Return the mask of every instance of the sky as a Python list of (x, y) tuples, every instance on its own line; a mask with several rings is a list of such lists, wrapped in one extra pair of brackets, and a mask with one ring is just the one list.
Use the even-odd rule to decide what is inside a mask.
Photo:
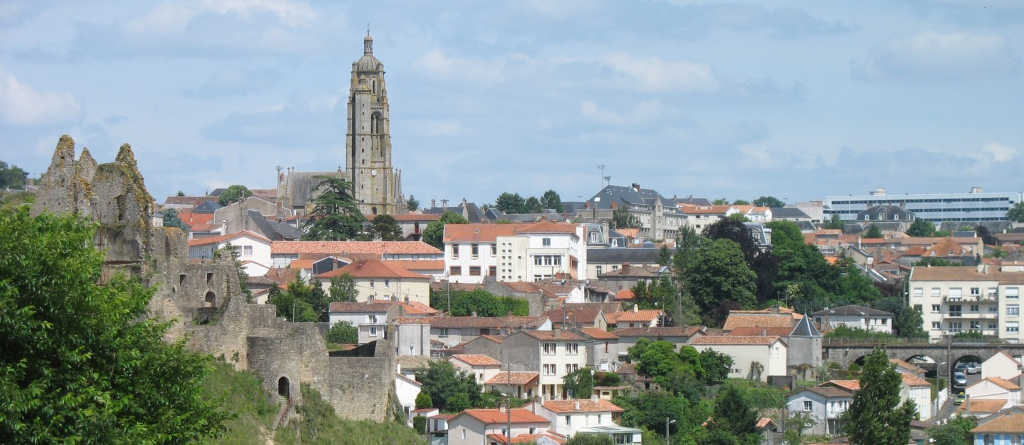
[(273, 189), (278, 165), (311, 172), (344, 168), (345, 109), (352, 63), (360, 57), (368, 25), (374, 41), (374, 53), (386, 70), (394, 166), (402, 170), (403, 190), (427, 205), (432, 199), (492, 203), (502, 191), (535, 197), (552, 188), (566, 201), (586, 200), (602, 187), (602, 173), (615, 185), (639, 184), (666, 195), (750, 200), (768, 194), (790, 202), (887, 189), (890, 194), (964, 192), (977, 185), (990, 192), (1024, 191), (1024, 2), (1018, 0), (708, 1), (541, 0), (356, 2), (279, 0), (70, 1), (0, 0), (0, 159), (37, 176), (47, 168), (60, 135), (68, 134), (100, 162), (111, 162), (121, 144), (130, 142), (149, 190), (158, 202), (180, 190), (193, 196), (233, 184)]

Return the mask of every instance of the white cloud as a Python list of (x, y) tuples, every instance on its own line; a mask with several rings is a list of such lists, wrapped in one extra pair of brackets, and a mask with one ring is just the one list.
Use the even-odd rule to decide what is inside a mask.
[(491, 59), (487, 60), (465, 57), (450, 56), (440, 49), (434, 49), (426, 53), (413, 62), (412, 66), (415, 70), (419, 70), (432, 77), (442, 79), (450, 79), (457, 78), (469, 81), (492, 83), (505, 79), (507, 61), (500, 59)]
[(874, 48), (868, 61), (854, 67), (854, 74), (860, 77), (876, 78), (927, 79), (949, 79), (1002, 77), (1014, 73), (1017, 66), (1016, 56), (1011, 52), (1004, 37), (996, 34), (977, 34), (964, 32), (954, 33), (942, 33), (931, 31), (925, 31), (908, 38), (891, 40), (879, 47)]
[(4, 122), (15, 125), (35, 125), (65, 122), (74, 118), (79, 115), (80, 109), (79, 103), (75, 96), (69, 93), (42, 91), (38, 91), (30, 86), (21, 82), (13, 75), (0, 68), (0, 115)]
[(633, 125), (663, 118), (670, 112), (657, 100), (650, 100), (637, 103), (629, 110), (621, 113), (611, 110), (602, 109), (599, 105), (590, 101), (582, 101), (580, 109), (582, 116), (594, 120), (604, 123), (618, 125)]
[(222, 16), (234, 15), (248, 22), (254, 14), (268, 13), (276, 17), (281, 24), (293, 28), (306, 26), (318, 16), (307, 4), (284, 0), (193, 0), (191, 1), (167, 1), (160, 4), (148, 14), (132, 21), (127, 24), (127, 29), (133, 33), (144, 34), (153, 32), (164, 33), (177, 33), (183, 31), (193, 19), (203, 14), (211, 13)]
[(615, 52), (599, 58), (598, 62), (612, 69), (640, 88), (647, 91), (699, 91), (703, 92), (715, 90), (719, 86), (719, 82), (708, 65), (687, 61), (665, 61), (657, 57), (649, 57), (637, 56), (621, 52)]
[(1003, 163), (1008, 162), (1016, 158), (1017, 150), (1011, 147), (1006, 146), (997, 142), (991, 142), (981, 147), (979, 153), (973, 153), (970, 155), (983, 162), (992, 162)]
[(465, 129), (460, 121), (453, 119), (418, 119), (408, 121), (404, 124), (411, 129), (412, 134), (417, 134), (425, 136), (450, 136), (463, 134)]

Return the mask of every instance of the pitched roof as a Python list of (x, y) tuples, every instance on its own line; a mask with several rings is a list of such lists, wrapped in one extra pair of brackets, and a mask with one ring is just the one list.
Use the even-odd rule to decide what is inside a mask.
[(934, 257), (953, 256), (961, 256), (971, 254), (963, 246), (955, 241), (951, 238), (943, 238), (925, 251), (922, 256)]
[[(1024, 433), (1024, 413), (1013, 413), (997, 418), (975, 428), (970, 431), (973, 433)], [(972, 405), (978, 402), (972, 401)]]
[(590, 324), (595, 322), (598, 316), (602, 311), (599, 309), (568, 309), (556, 308), (543, 313), (542, 315), (549, 318), (554, 323), (581, 323)]
[(982, 383), (983, 382), (988, 381), (1004, 389), (1013, 391), (1014, 390), (1020, 390), (1021, 387), (1009, 381), (999, 377), (993, 376), (986, 378), (972, 384), (971, 387)]
[(549, 221), (541, 221), (536, 223), (530, 224), (517, 230), (516, 233), (575, 233), (576, 229), (575, 225), (567, 223), (556, 223)]
[(900, 373), (902, 380), (902, 382), (908, 386), (932, 386), (929, 382), (916, 375), (907, 373)]
[(732, 336), (788, 336), (795, 329), (788, 327), (740, 327), (732, 330), (725, 335)]
[(514, 329), (518, 329), (522, 327), (536, 329), (549, 320), (545, 317), (526, 317), (522, 316), (488, 317), (460, 316), (455, 317), (444, 316), (440, 317), (430, 317), (430, 323), (432, 327), (439, 328), (501, 328), (510, 327)]
[(408, 315), (420, 315), (418, 316), (427, 315), (439, 315), (439, 311), (423, 303), (414, 301), (400, 303), (403, 309), (403, 312)]
[[(975, 400), (973, 399), (968, 402), (962, 404), (957, 410), (959, 412), (984, 413), (992, 413), (999, 412), (1007, 404), (1007, 400)], [(986, 426), (996, 421), (992, 421), (984, 425)], [(1024, 430), (1018, 430), (1023, 433), (1024, 433)]]
[(777, 341), (781, 341), (780, 337), (776, 336), (701, 336), (692, 341), (691, 344), (696, 345), (769, 345)]
[(330, 303), (330, 312), (335, 313), (352, 313), (375, 312), (386, 312), (393, 307), (400, 304), (396, 301), (383, 301), (361, 302), (339, 302), (335, 301)]
[(798, 323), (798, 319), (790, 316), (768, 315), (745, 315), (739, 316), (730, 314), (727, 318), (722, 330), (729, 331), (739, 327), (786, 327), (793, 328)]
[(787, 335), (791, 337), (820, 337), (821, 335), (817, 328), (811, 323), (809, 317), (803, 317), (794, 329)]
[(698, 326), (677, 326), (675, 327), (631, 327), (617, 328), (612, 332), (619, 337), (660, 337), (681, 336), (690, 337), (700, 332), (702, 328)]
[(817, 316), (826, 316), (830, 315), (845, 316), (883, 316), (892, 317), (893, 313), (857, 305), (846, 305), (830, 309), (826, 309), (821, 311), (813, 312), (812, 315)]
[(588, 399), (574, 399), (570, 400), (546, 401), (542, 403), (543, 407), (555, 413), (574, 413), (597, 412), (623, 412), (624, 410), (616, 405), (608, 401), (600, 399), (596, 400)]
[(581, 333), (585, 335), (595, 339), (608, 340), (618, 339), (620, 337), (615, 334), (598, 328), (581, 328)]
[(664, 311), (660, 309), (645, 309), (647, 310), (624, 311), (605, 314), (606, 319), (609, 323), (630, 322), (650, 322), (664, 315)]
[(442, 251), (428, 244), (418, 241), (274, 241), (271, 246), (272, 254), (278, 255), (283, 254), (331, 254), (335, 255), (356, 254), (373, 254), (377, 255), (390, 254), (426, 254), (441, 255)]
[(486, 424), (503, 424), (511, 419), (511, 423), (535, 423), (550, 424), (548, 420), (525, 409), (520, 408), (516, 408), (507, 413), (503, 410), (495, 409), (470, 409), (463, 411), (454, 417), (466, 415), (474, 418)]
[(270, 268), (264, 276), (265, 277), (281, 285), (295, 280), (298, 276), (300, 272), (298, 269), (282, 268)]
[(416, 279), (431, 280), (429, 276), (412, 272), (393, 264), (379, 260), (373, 259), (356, 261), (341, 268), (320, 274), (317, 278), (331, 278), (348, 274), (355, 278), (369, 278)]
[(628, 289), (623, 289), (616, 293), (615, 300), (634, 300), (634, 294), (632, 290)]
[(513, 236), (520, 229), (534, 224), (528, 223), (512, 223), (510, 224), (446, 224), (444, 227), (443, 241), (446, 243), (451, 242), (495, 242), (497, 237), (502, 236)]
[(858, 380), (830, 380), (818, 386), (829, 386), (827, 385), (835, 386), (854, 391), (860, 390), (860, 384)]
[(459, 360), (472, 366), (500, 366), (501, 362), (483, 354), (454, 354), (449, 358)]
[(249, 231), (242, 231), (230, 234), (218, 236), (207, 237), (189, 240), (187, 245), (192, 246), (212, 244), (217, 244), (243, 237), (249, 237), (269, 244), (271, 241), (265, 237), (257, 233)]
[(922, 368), (910, 363), (899, 359), (894, 358), (889, 360), (889, 362), (897, 366), (897, 367), (901, 367), (907, 369), (916, 374), (925, 373), (926, 371)]
[(833, 386), (816, 386), (812, 387), (807, 387), (795, 392), (794, 394), (803, 391), (809, 391), (829, 398), (848, 397), (852, 397), (852, 391), (846, 388)]
[(528, 384), (539, 378), (539, 373), (531, 371), (514, 371), (510, 372), (500, 372), (484, 383), (493, 385), (500, 384), (509, 384), (510, 380), (512, 385), (523, 385)]
[(532, 330), (528, 331), (522, 331), (522, 333), (542, 341), (566, 341), (585, 340), (586, 338), (574, 332), (562, 330), (558, 332), (554, 331), (541, 331)]
[(978, 267), (972, 266), (946, 266), (942, 267), (913, 267), (911, 274), (911, 281), (998, 281), (1002, 284), (1024, 284), (1024, 272), (1003, 272), (994, 267), (990, 266), (986, 272), (979, 272)]
[(411, 271), (415, 271), (419, 270), (423, 271), (432, 270), (439, 270), (443, 271), (445, 268), (445, 264), (444, 260), (381, 260), (386, 264), (398, 267)]

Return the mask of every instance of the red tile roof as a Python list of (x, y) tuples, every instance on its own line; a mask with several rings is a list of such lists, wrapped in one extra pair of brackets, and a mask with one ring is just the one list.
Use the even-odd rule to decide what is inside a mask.
[(613, 331), (618, 337), (656, 337), (683, 336), (689, 337), (695, 335), (701, 331), (703, 327), (695, 326), (679, 326), (675, 327), (632, 327), (618, 328)]
[(501, 362), (483, 354), (454, 354), (449, 358), (461, 361), (472, 366), (500, 366)]
[(465, 316), (453, 317), (444, 316), (440, 317), (429, 317), (429, 321), (432, 327), (443, 328), (507, 328), (518, 329), (522, 327), (535, 329), (549, 320), (545, 317), (531, 317), (517, 316), (495, 317), (483, 317)]
[(788, 336), (795, 328), (786, 326), (784, 327), (739, 327), (732, 330), (726, 335), (733, 336)]
[(421, 316), (425, 315), (430, 316), (439, 314), (439, 311), (425, 304), (419, 302), (411, 301), (407, 303), (401, 303), (405, 314), (415, 316)]
[(300, 272), (298, 269), (282, 268), (270, 268), (264, 276), (265, 277), (281, 285), (286, 284), (296, 279)]
[(650, 322), (663, 316), (664, 312), (660, 309), (648, 310), (625, 311), (615, 313), (605, 314), (606, 320), (610, 323), (631, 322)]
[(818, 386), (834, 386), (838, 387), (852, 391), (856, 391), (860, 390), (860, 382), (857, 380), (831, 380)]
[(591, 399), (576, 399), (572, 400), (546, 401), (541, 405), (545, 408), (556, 413), (576, 413), (599, 412), (624, 412), (624, 410), (616, 405), (608, 401), (599, 399), (595, 401)]
[(559, 332), (551, 331), (538, 331), (534, 330), (532, 331), (522, 331), (522, 333), (543, 341), (573, 341), (584, 340), (586, 338), (574, 332), (563, 330)]
[(596, 328), (585, 328), (581, 329), (582, 333), (595, 339), (606, 340), (612, 340), (620, 338), (615, 334), (602, 329)]
[(320, 274), (317, 278), (331, 278), (348, 274), (355, 278), (371, 278), (414, 279), (431, 280), (429, 276), (411, 272), (403, 268), (385, 261), (372, 259), (370, 260), (362, 260), (354, 262), (344, 267)]
[(908, 386), (931, 386), (931, 384), (927, 381), (918, 376), (912, 374), (906, 373), (900, 373), (902, 380), (902, 382)]
[(438, 255), (444, 252), (428, 244), (418, 241), (274, 241), (271, 246), (272, 254), (278, 255), (283, 254), (329, 254), (333, 255), (346, 254), (373, 254), (377, 255), (392, 254), (431, 254)]
[(702, 336), (693, 340), (690, 344), (697, 345), (769, 345), (780, 340), (780, 337), (774, 336)]
[(443, 271), (445, 268), (445, 260), (381, 260), (387, 264), (403, 268), (410, 271), (425, 270), (431, 270), (435, 271), (439, 270)]
[(625, 300), (634, 300), (634, 293), (629, 289), (623, 289), (616, 293), (615, 298), (616, 301)]
[(485, 382), (487, 384), (495, 385), (500, 384), (509, 384), (509, 380), (514, 385), (527, 385), (539, 379), (539, 373), (530, 371), (514, 371), (512, 372), (501, 372)]
[(242, 231), (240, 232), (218, 236), (207, 237), (189, 240), (187, 245), (192, 246), (212, 244), (217, 244), (243, 237), (249, 237), (268, 244), (272, 241), (257, 233), (249, 231)]
[(517, 230), (517, 233), (575, 233), (576, 228), (573, 224), (565, 223), (556, 223), (549, 221), (540, 221)]
[(510, 417), (512, 423), (533, 423), (550, 424), (548, 420), (525, 409), (517, 408), (508, 413), (503, 410), (495, 409), (470, 409), (462, 412), (455, 416), (456, 417), (467, 415), (476, 419), (486, 424), (503, 424), (507, 422)]
[[(1019, 434), (1024, 433), (1024, 413), (1007, 414), (992, 420), (971, 430), (972, 433), (1010, 433)], [(971, 401), (972, 405), (978, 401)], [(971, 410), (974, 410), (973, 405)], [(966, 404), (960, 406), (962, 407), (966, 405)]]

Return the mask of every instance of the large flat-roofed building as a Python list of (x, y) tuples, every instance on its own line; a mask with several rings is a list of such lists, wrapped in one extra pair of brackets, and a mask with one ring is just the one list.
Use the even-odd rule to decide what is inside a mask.
[(937, 223), (945, 221), (998, 221), (1005, 220), (1007, 211), (1017, 203), (1024, 200), (1024, 195), (1020, 192), (1007, 192), (985, 193), (981, 187), (973, 187), (968, 193), (958, 193), (914, 194), (889, 195), (883, 187), (864, 195), (828, 196), (824, 202), (826, 220), (835, 213), (843, 220), (856, 221), (857, 214), (871, 207), (880, 205), (899, 206), (915, 214), (917, 218)]

